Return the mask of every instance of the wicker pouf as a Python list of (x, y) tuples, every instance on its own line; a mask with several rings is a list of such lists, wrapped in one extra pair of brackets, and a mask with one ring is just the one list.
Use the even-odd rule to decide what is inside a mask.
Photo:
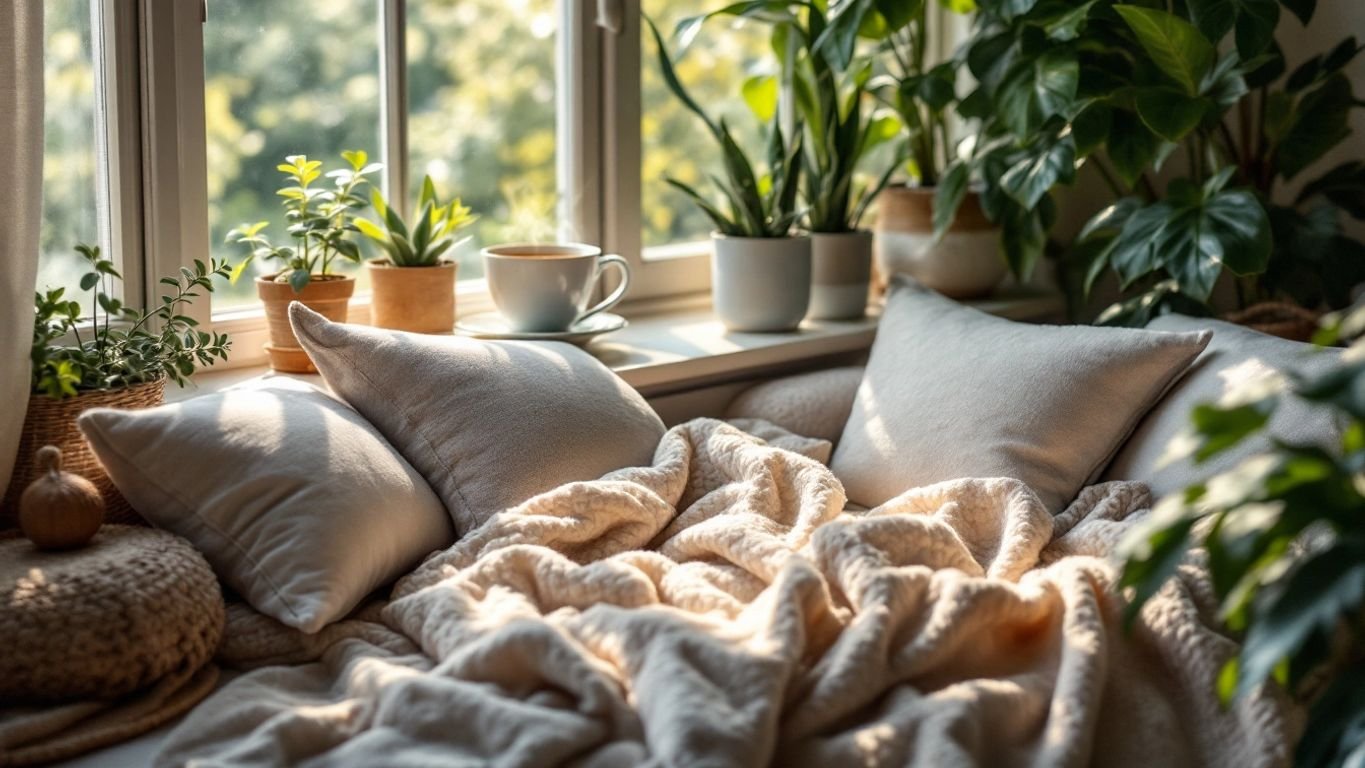
[(218, 581), (202, 556), (185, 541), (167, 532), (133, 526), (105, 525), (86, 548), (68, 552), (42, 553), (24, 538), (0, 538), (0, 679), (0, 702), (108, 699), (144, 689), (171, 675), (191, 673), (211, 661), (224, 629), (225, 609)]

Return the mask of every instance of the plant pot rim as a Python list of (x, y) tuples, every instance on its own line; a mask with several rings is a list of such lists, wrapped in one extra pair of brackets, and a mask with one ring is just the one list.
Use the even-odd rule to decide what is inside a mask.
[[(310, 274), (310, 281), (327, 282), (348, 281), (355, 281), (355, 276), (331, 274), (324, 275), (318, 274)], [(275, 279), (283, 272), (277, 272), (262, 276), (257, 276), (254, 280), (258, 283), (263, 283), (280, 284)]]
[(764, 237), (734, 236), (726, 235), (718, 231), (713, 230), (710, 237), (714, 240), (760, 241), (771, 241), (790, 240), (797, 241), (810, 239), (810, 233), (802, 231), (792, 234), (775, 237)]
[(393, 264), (389, 259), (383, 258), (376, 258), (365, 261), (367, 267), (379, 269), (420, 270), (434, 270), (458, 267), (458, 262), (452, 260), (444, 259), (433, 265), (411, 266), (401, 266)]
[(874, 233), (872, 229), (861, 227), (854, 230), (835, 232), (827, 232), (813, 231), (809, 233), (810, 236), (833, 237), (849, 236), (868, 237), (873, 236)]

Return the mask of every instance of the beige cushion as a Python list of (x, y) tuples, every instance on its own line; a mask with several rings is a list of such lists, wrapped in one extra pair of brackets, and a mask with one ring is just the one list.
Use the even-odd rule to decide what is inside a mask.
[(356, 412), (314, 387), (286, 380), (271, 380), (260, 387), (226, 391), (145, 410), (92, 409), (81, 416), (78, 424), (120, 491), (148, 521), (187, 539), (202, 552), (219, 577), (257, 610), (304, 632), (314, 632), (345, 615), (372, 591), (409, 571), (424, 555), (453, 543), (454, 535), (441, 503), (418, 473)]
[(1192, 444), (1191, 412), (1197, 404), (1229, 400), (1246, 387), (1273, 386), (1281, 371), (1291, 370), (1309, 374), (1321, 372), (1340, 360), (1341, 350), (1323, 350), (1312, 345), (1278, 338), (1214, 319), (1167, 315), (1155, 319), (1148, 328), (1166, 331), (1210, 330), (1214, 337), (1187, 374), (1145, 418), (1102, 476), (1106, 480), (1139, 480), (1147, 483), (1157, 497), (1180, 491), (1215, 474), (1232, 469), (1245, 458), (1268, 448), (1271, 436), (1290, 443), (1330, 447), (1338, 442), (1340, 433), (1330, 410), (1296, 399), (1286, 399), (1274, 412), (1267, 431), (1198, 466), (1190, 455)]
[(576, 347), (564, 343), (488, 342), (450, 336), (427, 336), (333, 323), (295, 302), (289, 311), (296, 334), (331, 389), (368, 418), (428, 480), (452, 514), (458, 534), (464, 535), (500, 511), (568, 482), (593, 480), (623, 467), (650, 465), (665, 425), (640, 395), (597, 360)]
[(831, 463), (852, 501), (872, 508), (912, 488), (963, 477), (1014, 477), (1028, 484), (1052, 512), (1060, 512), (1086, 483), (1094, 479), (1147, 410), (1208, 343), (1209, 332), (1175, 334), (1141, 330), (1079, 326), (1039, 326), (1008, 321), (968, 308), (901, 278), (892, 288), (863, 380)]
[(766, 421), (799, 435), (821, 439), (836, 443), (851, 411), (855, 395), (864, 373), (863, 366), (851, 366), (817, 371), (780, 378), (758, 384), (742, 392), (728, 407), (725, 415), (726, 419), (757, 419)]

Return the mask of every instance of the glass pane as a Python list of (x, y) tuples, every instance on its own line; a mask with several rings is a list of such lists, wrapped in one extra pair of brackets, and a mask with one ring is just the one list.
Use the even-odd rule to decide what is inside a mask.
[[(213, 0), (204, 29), (206, 131), (210, 236), (214, 255), (236, 262), (244, 256), (242, 246), (223, 244), (227, 231), (243, 223), (269, 221), (266, 232), (277, 245), (289, 242), (277, 191), (285, 181), (276, 167), (288, 155), (301, 154), (324, 161), (324, 170), (343, 167), (342, 150), (363, 149), (375, 160), (381, 159), (378, 7), (375, 0)], [(256, 290), (246, 276), (236, 285), (219, 287), (214, 294), (214, 311), (256, 304)], [(259, 276), (279, 270), (278, 262), (255, 262), (252, 267)], [(336, 272), (363, 275), (361, 266), (342, 260)]]
[(556, 44), (558, 17), (556, 0), (409, 0), (407, 34), (409, 106), (410, 199), (415, 199), (424, 175), (430, 174), (442, 199), (458, 196), (480, 216), (458, 254), (461, 280), (482, 277), (482, 264), (477, 255), (480, 247), (489, 243), (554, 239), (557, 235), (556, 134)]
[(103, 212), (98, 187), (105, 177), (100, 168), (100, 139), (97, 130), (99, 107), (93, 42), (91, 0), (46, 0), (43, 5), (45, 32), (44, 63), (45, 94), (44, 119), (43, 214), (40, 236), (39, 288), (65, 286), (70, 297), (79, 294), (78, 280), (85, 271), (82, 260), (73, 252), (76, 243), (99, 243), (106, 247), (107, 211)]
[[(697, 117), (686, 109), (664, 84), (658, 64), (656, 44), (645, 27), (641, 44), (642, 68), (641, 74), (642, 210), (643, 242), (646, 248), (705, 239), (714, 225), (682, 194), (662, 181), (667, 174), (691, 185), (704, 195), (713, 195), (706, 174), (721, 172), (720, 148)], [(715, 119), (725, 118), (740, 145), (755, 158), (763, 156), (758, 121), (742, 100), (741, 87), (747, 76), (769, 72), (767, 29), (759, 23), (722, 17), (709, 20), (675, 65), (678, 76), (694, 99)], [(675, 58), (680, 53), (671, 33), (680, 20), (704, 11), (698, 4), (673, 0), (643, 0), (643, 9), (658, 26)]]

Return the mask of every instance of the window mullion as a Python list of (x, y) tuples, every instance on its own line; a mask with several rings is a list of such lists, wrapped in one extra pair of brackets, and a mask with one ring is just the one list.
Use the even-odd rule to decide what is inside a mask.
[[(192, 267), (196, 259), (209, 262), (206, 144), (204, 98), (203, 28), (206, 7), (198, 0), (144, 0), (141, 4), (142, 146), (144, 247), (146, 256), (144, 282), (153, 296), (158, 277), (176, 274), (181, 267)], [(187, 308), (185, 313), (206, 325), (211, 317), (211, 293)]]
[(603, 226), (603, 129), (601, 113), (603, 95), (602, 57), (603, 39), (611, 36), (597, 27), (596, 2), (590, 0), (559, 0), (556, 79), (557, 187), (562, 236), (612, 248)]
[(97, 194), (99, 198), (101, 241), (109, 246), (109, 256), (119, 265), (123, 278), (123, 300), (131, 306), (144, 306), (151, 295), (145, 269), (142, 223), (141, 137), (138, 70), (137, 6), (112, 0), (100, 0), (92, 5), (94, 51), (98, 107)]
[(381, 107), (381, 139), (383, 146), (383, 188), (389, 204), (405, 217), (410, 213), (408, 203), (409, 176), (408, 159), (408, 107), (406, 31), (407, 0), (378, 0), (379, 8)]

